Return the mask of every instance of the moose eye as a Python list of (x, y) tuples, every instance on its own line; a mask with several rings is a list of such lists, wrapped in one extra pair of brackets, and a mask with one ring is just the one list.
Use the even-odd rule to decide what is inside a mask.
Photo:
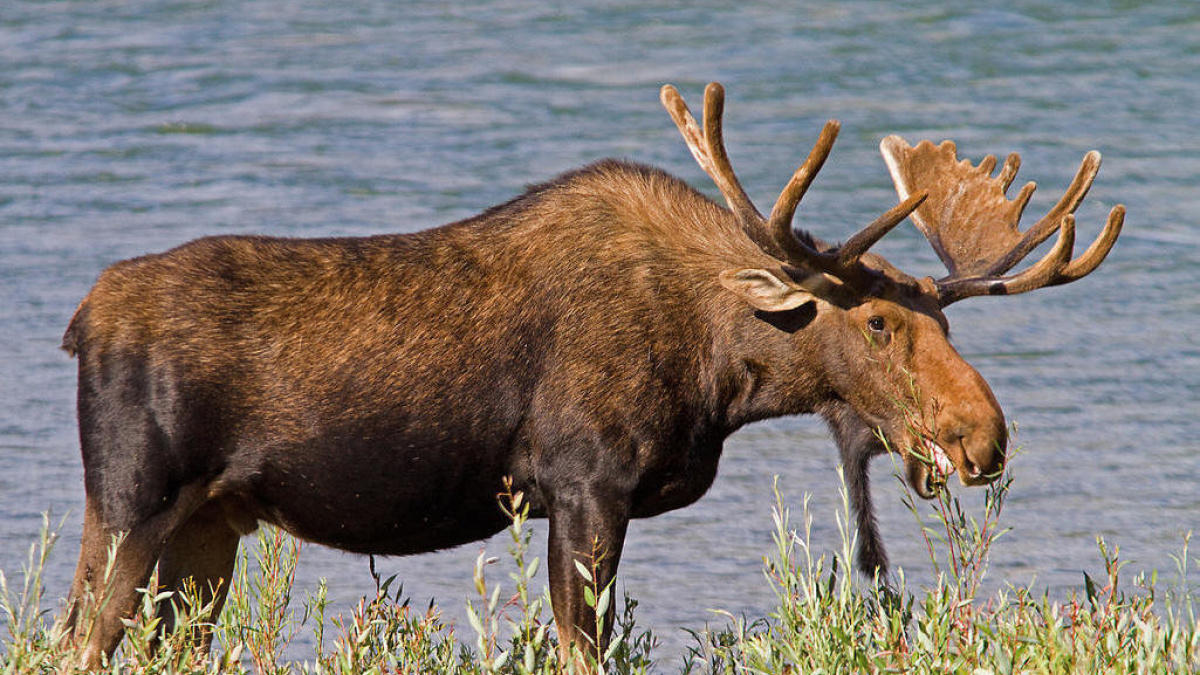
[(868, 328), (873, 332), (879, 333), (883, 332), (886, 326), (886, 323), (883, 317), (877, 316), (873, 316), (868, 319), (867, 324)]

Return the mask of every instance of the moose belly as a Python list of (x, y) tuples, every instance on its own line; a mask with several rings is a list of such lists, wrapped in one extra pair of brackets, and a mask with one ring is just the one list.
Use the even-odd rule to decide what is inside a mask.
[[(506, 477), (523, 472), (507, 463), (505, 453), (488, 452), (486, 448), (452, 443), (427, 448), (412, 444), (391, 445), (360, 442), (319, 449), (307, 448), (278, 453), (260, 469), (252, 500), (258, 504), (259, 517), (276, 524), (302, 539), (358, 553), (397, 555), (428, 552), (482, 539), (502, 530), (509, 523), (498, 502)], [(524, 485), (518, 476), (517, 490)]]

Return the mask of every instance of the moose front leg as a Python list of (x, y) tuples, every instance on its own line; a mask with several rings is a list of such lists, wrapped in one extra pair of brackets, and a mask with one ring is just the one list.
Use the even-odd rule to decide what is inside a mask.
[[(598, 626), (597, 607), (587, 605), (584, 588), (590, 588), (596, 598), (611, 585), (617, 571), (629, 520), (628, 497), (580, 486), (557, 489), (549, 506), (549, 522), (548, 571), (552, 607), (559, 638), (561, 662), (565, 664), (574, 658), (583, 672), (590, 672), (591, 662), (601, 659), (611, 634), (614, 603), (610, 602)], [(586, 570), (590, 579), (581, 574), (577, 561)]]
[(872, 458), (886, 452), (886, 448), (875, 432), (868, 426), (848, 407), (844, 407), (825, 415), (839, 448), (843, 467), (843, 476), (849, 499), (856, 518), (858, 567), (865, 576), (872, 577), (878, 574), (881, 579), (887, 574), (888, 560), (878, 528), (870, 490), (869, 463)]

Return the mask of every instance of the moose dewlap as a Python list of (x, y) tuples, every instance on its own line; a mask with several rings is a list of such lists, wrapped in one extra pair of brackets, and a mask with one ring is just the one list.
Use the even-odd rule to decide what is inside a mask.
[[(1120, 232), (1124, 208), (1114, 208), (1100, 237), (1082, 256), (1073, 259), (1074, 213), (1097, 174), (1100, 155), (1090, 152), (1059, 204), (1025, 233), (1017, 228), (1033, 184), (1011, 200), (1005, 196), (1020, 162), (1012, 154), (997, 177), (992, 156), (975, 166), (957, 159), (953, 145), (885, 138), (881, 148), (903, 202), (836, 247), (791, 227), (797, 205), (830, 152), (839, 125), (831, 121), (766, 218), (749, 201), (734, 174), (721, 137), (723, 90), (714, 83), (705, 92), (703, 124), (697, 123), (674, 88), (664, 87), (661, 97), (693, 155), (725, 195), (721, 206), (660, 169), (609, 159), (557, 177), (473, 218), (413, 234), (329, 239), (213, 236), (105, 269), (69, 324), (63, 345), (78, 358), (78, 415), (86, 485), (84, 532), (68, 618), (91, 666), (112, 653), (155, 565), (166, 590), (191, 582), (219, 606), (227, 590), (240, 536), (265, 520), (307, 540), (361, 553), (402, 555), (430, 551), (488, 537), (508, 524), (496, 500), (507, 477), (549, 525), (548, 574), (553, 607), (562, 645), (608, 639), (585, 604), (575, 560), (600, 550), (595, 583), (605, 586), (616, 573), (628, 522), (688, 505), (705, 493), (715, 477), (724, 439), (746, 423), (775, 416), (816, 413), (828, 421), (840, 452), (858, 521), (860, 567), (868, 573), (887, 568), (868, 489), (868, 461), (888, 449), (901, 454), (913, 489), (926, 497), (953, 472), (966, 484), (986, 483), (1002, 469), (1006, 445), (1005, 417), (986, 382), (950, 345), (944, 306), (969, 296), (1020, 293), (1081, 278), (1099, 266)], [(950, 271), (941, 279), (911, 277), (867, 249), (910, 214)], [(103, 577), (109, 543), (121, 532), (106, 602), (93, 628), (80, 624), (81, 607)], [(1018, 274), (1004, 275), (1056, 231), (1058, 240), (1042, 259)]]

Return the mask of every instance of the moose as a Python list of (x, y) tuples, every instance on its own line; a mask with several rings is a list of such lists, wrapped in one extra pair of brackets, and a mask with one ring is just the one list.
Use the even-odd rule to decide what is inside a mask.
[[(523, 494), (533, 516), (548, 518), (548, 582), (561, 648), (608, 639), (610, 620), (598, 631), (574, 562), (593, 556), (601, 588), (615, 576), (629, 522), (690, 505), (713, 484), (725, 439), (748, 422), (786, 415), (816, 414), (828, 421), (856, 512), (859, 568), (869, 576), (888, 569), (869, 490), (867, 463), (887, 451), (902, 456), (904, 480), (927, 499), (953, 474), (965, 485), (987, 484), (1003, 467), (1008, 436), (1003, 412), (987, 383), (950, 345), (944, 307), (971, 296), (1017, 294), (1077, 280), (1100, 266), (1121, 231), (1125, 207), (1116, 205), (1093, 245), (1074, 257), (1075, 212), (1096, 177), (1101, 156), (1088, 152), (1073, 182), (1045, 217), (1022, 233), (1017, 226), (1035, 185), (1005, 197), (1021, 162), (1013, 153), (994, 177), (996, 160), (959, 161), (953, 144), (885, 138), (880, 146), (901, 202), (837, 246), (791, 227), (796, 208), (831, 151), (840, 124), (830, 121), (765, 218), (752, 204), (734, 172), (722, 138), (724, 89), (714, 82), (705, 89), (702, 122), (697, 122), (675, 87), (663, 86), (661, 99), (697, 162), (719, 187), (724, 206), (660, 169), (611, 158), (562, 174), (472, 218), (415, 233), (321, 240), (219, 235), (114, 264), (104, 271), (70, 320), (62, 347), (78, 359), (78, 417), (86, 496), (81, 550), (64, 624), (81, 644), (86, 666), (110, 658), (155, 567), (162, 590), (181, 590), (187, 582), (220, 611), (241, 537), (265, 521), (306, 540), (361, 554), (409, 555), (488, 538), (509, 524), (496, 498), (506, 484)], [(950, 272), (942, 278), (913, 278), (868, 249), (910, 215)], [(81, 626), (81, 606), (104, 580), (109, 594), (89, 630)], [(1044, 257), (1017, 274), (1008, 272), (1054, 233), (1058, 237)]]

